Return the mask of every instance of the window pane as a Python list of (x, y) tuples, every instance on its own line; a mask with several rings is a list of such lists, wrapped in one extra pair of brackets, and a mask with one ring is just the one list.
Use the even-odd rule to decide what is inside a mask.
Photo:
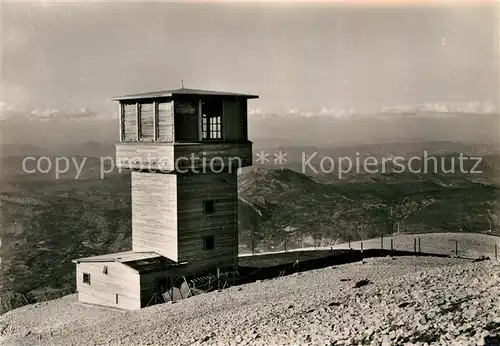
[(216, 139), (221, 139), (222, 137), (222, 117), (219, 115), (215, 116), (211, 116), (209, 115), (205, 117), (205, 114), (204, 116), (202, 126), (202, 130), (204, 133), (203, 138)]

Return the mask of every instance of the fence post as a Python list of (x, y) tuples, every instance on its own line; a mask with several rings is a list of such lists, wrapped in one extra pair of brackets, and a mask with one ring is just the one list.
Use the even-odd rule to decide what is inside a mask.
[(421, 239), (419, 236), (418, 241), (418, 252), (421, 253)]
[(299, 251), (297, 251), (296, 254), (297, 255), (296, 260), (296, 272), (299, 272)]
[(496, 243), (495, 246), (495, 260), (498, 260), (498, 247)]
[(349, 233), (348, 238), (348, 248), (351, 249), (351, 238)]
[(392, 253), (394, 251), (393, 244), (393, 239), (391, 238), (390, 243), (390, 247)]
[(414, 245), (414, 252), (416, 253), (417, 240), (418, 239), (414, 238), (414, 243), (413, 241)]
[(220, 270), (221, 269), (217, 268), (217, 289), (220, 290)]
[(457, 258), (458, 256), (458, 241), (459, 240), (455, 241), (455, 252)]
[(171, 300), (173, 304), (174, 302), (174, 291), (173, 278), (171, 275), (170, 279), (171, 287)]
[(284, 250), (286, 253), (287, 249), (287, 238), (285, 235), (284, 242)]
[(381, 241), (381, 250), (383, 250), (383, 235), (382, 234), (380, 239)]
[(361, 241), (360, 245), (361, 253), (363, 252), (363, 242)]

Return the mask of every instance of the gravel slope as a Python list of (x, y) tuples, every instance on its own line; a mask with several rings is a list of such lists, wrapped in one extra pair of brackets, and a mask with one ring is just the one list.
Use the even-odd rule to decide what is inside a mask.
[[(321, 269), (272, 280), (234, 287), (223, 291), (204, 294), (171, 304), (165, 304), (127, 313), (79, 305), (74, 295), (46, 303), (23, 307), (0, 316), (0, 344), (5, 345), (266, 345), (384, 345), (413, 344), (468, 345), (483, 344), (495, 335), (500, 339), (500, 265), (493, 261), (476, 262), (454, 259), (406, 257), (394, 259), (385, 258)], [(356, 288), (355, 283), (366, 279), (371, 282)]]

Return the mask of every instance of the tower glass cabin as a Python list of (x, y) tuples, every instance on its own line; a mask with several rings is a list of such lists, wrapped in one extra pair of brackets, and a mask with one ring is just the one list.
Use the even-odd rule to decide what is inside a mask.
[(186, 275), (206, 272), (218, 268), (231, 268), (238, 265), (238, 211), (237, 169), (252, 165), (252, 142), (248, 141), (247, 118), (247, 100), (259, 96), (233, 93), (188, 89), (181, 89), (114, 97), (119, 104), (120, 142), (116, 144), (116, 167), (132, 169), (132, 252), (155, 252), (177, 263), (186, 263), (184, 271)]

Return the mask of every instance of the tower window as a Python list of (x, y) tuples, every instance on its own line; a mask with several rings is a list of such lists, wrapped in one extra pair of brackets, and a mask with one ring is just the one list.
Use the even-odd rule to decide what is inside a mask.
[(203, 249), (209, 251), (209, 250), (213, 250), (215, 247), (215, 243), (214, 236), (206, 236), (204, 237), (203, 238)]
[(83, 283), (90, 285), (91, 284), (90, 275), (89, 273), (83, 273)]
[(203, 210), (204, 214), (213, 214), (215, 211), (215, 204), (214, 200), (207, 200), (203, 202)]
[(222, 139), (222, 101), (215, 99), (210, 99), (202, 102), (202, 139), (206, 140), (209, 139)]

